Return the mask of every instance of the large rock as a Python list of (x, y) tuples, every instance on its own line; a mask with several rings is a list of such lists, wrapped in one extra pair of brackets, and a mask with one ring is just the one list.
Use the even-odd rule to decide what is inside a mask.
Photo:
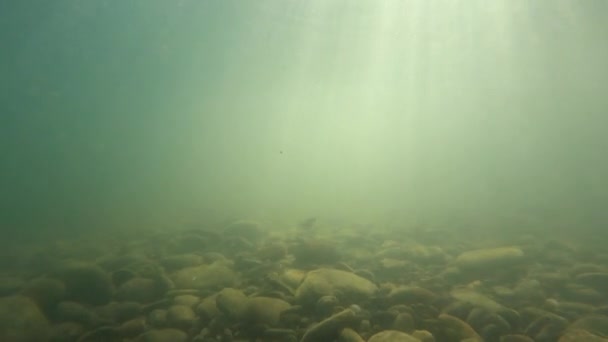
[(378, 289), (376, 285), (367, 279), (350, 272), (340, 270), (321, 268), (308, 273), (296, 291), (296, 301), (305, 305), (314, 305), (321, 296), (335, 296), (339, 298), (342, 303), (354, 303), (360, 300), (369, 298), (375, 294)]
[(524, 260), (524, 253), (520, 248), (514, 247), (499, 247), (501, 248), (481, 249), (468, 251), (461, 254), (455, 259), (455, 265), (462, 270), (472, 270), (487, 269), (497, 267), (503, 267), (510, 266), (522, 263)]
[(0, 341), (21, 342), (44, 342), (49, 340), (51, 331), (50, 326), (46, 318), (32, 300), (23, 296), (12, 296), (8, 297), (0, 298)]

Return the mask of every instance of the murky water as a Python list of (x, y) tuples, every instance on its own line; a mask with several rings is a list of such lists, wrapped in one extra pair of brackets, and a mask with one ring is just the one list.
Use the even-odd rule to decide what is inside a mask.
[(608, 193), (607, 125), (608, 27), (604, 19), (608, 4), (603, 1), (422, 1), (278, 0), (242, 1), (58, 1), (42, 3), (0, 3), (0, 153), (0, 250), (0, 340), (13, 341), (395, 341), (399, 340), (578, 341), (607, 338), (608, 274), (605, 251)]

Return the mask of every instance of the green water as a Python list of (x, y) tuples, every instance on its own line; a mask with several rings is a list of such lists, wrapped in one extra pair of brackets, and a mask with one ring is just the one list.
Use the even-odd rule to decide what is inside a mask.
[(3, 1), (0, 5), (0, 183), (1, 227), (4, 232), (83, 231), (116, 227), (169, 227), (192, 223), (216, 222), (239, 217), (292, 222), (311, 217), (362, 222), (409, 222), (445, 225), (530, 226), (540, 225), (569, 229), (602, 229), (607, 218), (608, 128), (608, 26), (606, 1), (485, 1), (217, 0), (59, 1)]

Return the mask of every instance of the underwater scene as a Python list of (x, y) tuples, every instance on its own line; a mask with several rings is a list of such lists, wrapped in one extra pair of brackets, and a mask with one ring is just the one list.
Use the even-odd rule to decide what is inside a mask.
[(68, 0), (36, 1), (0, 0), (0, 342), (592, 342), (608, 340), (608, 0)]

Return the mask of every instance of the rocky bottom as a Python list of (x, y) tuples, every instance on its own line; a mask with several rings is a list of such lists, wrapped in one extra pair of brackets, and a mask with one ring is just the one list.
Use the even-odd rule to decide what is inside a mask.
[(291, 228), (269, 228), (254, 221), (237, 221), (222, 227), (159, 231), (135, 231), (48, 241), (4, 246), (0, 263), (0, 341), (16, 342), (27, 341), (138, 341), (161, 342), (200, 341), (342, 341), (346, 342), (421, 341), (491, 341), (514, 342), (537, 341), (608, 341), (608, 253), (597, 244), (553, 237), (545, 232), (528, 234), (448, 229), (386, 229), (370, 227), (316, 228), (312, 224)]

